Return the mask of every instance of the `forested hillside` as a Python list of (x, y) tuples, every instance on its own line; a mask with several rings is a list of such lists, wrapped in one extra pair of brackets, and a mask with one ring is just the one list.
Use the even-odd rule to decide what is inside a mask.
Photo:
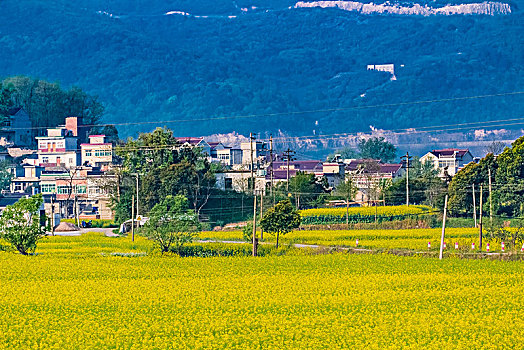
[[(516, 2), (507, 2), (511, 7), (511, 14), (491, 16), (478, 15), (430, 16), (367, 15), (330, 8), (292, 8), (296, 1), (282, 0), (263, 1), (153, 0), (70, 1), (60, 0), (3, 0), (0, 4), (0, 77), (22, 74), (60, 82), (65, 88), (76, 84), (89, 93), (97, 95), (106, 108), (103, 120), (109, 123), (139, 122), (146, 120), (199, 120), (194, 122), (167, 124), (178, 135), (196, 135), (223, 132), (275, 131), (279, 129), (294, 135), (365, 131), (372, 125), (379, 128), (396, 128), (522, 117), (524, 113), (524, 98), (520, 95), (434, 103), (236, 119), (200, 120), (210, 117), (276, 113), (370, 106), (424, 100), (432, 100), (524, 90), (524, 18)], [(367, 64), (395, 63), (397, 81), (391, 81), (389, 72), (366, 71)], [(119, 128), (121, 136), (132, 135), (155, 126), (126, 125)], [(417, 1), (433, 7), (476, 1), (439, 1)]]

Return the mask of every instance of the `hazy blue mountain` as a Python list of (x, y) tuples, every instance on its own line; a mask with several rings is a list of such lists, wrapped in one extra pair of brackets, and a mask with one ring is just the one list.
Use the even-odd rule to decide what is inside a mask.
[[(368, 15), (331, 8), (293, 8), (295, 1), (282, 0), (230, 1), (179, 0), (175, 1), (101, 0), (80, 1), (50, 0), (5, 0), (0, 3), (0, 76), (23, 74), (61, 82), (65, 86), (78, 85), (87, 91), (99, 95), (106, 106), (104, 121), (115, 123), (178, 120), (195, 120), (191, 122), (164, 124), (174, 129), (177, 135), (201, 135), (235, 130), (241, 133), (282, 130), (294, 135), (366, 131), (371, 126), (391, 129), (484, 120), (517, 118), (524, 115), (523, 95), (460, 101), (335, 111), (339, 108), (391, 104), (524, 90), (524, 19), (516, 1), (510, 2), (511, 14), (490, 16), (481, 15), (428, 16)], [(280, 115), (255, 118), (200, 120), (212, 117), (324, 110), (331, 112)], [(396, 64), (396, 81), (391, 81), (389, 72), (366, 71), (367, 64)], [(124, 136), (150, 130), (154, 125), (130, 125), (118, 127)], [(476, 1), (437, 1), (417, 1), (416, 3), (436, 7)], [(401, 1), (402, 5), (411, 6), (413, 1)]]

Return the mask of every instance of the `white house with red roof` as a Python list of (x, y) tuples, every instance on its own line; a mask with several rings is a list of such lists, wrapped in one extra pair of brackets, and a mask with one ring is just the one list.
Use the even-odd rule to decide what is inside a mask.
[(446, 148), (448, 149), (432, 150), (419, 159), (423, 164), (427, 162), (431, 163), (435, 169), (439, 171), (439, 176), (444, 177), (446, 173), (450, 176), (454, 176), (458, 171), (465, 167), (469, 163), (474, 161), (474, 157), (468, 149), (464, 149)]

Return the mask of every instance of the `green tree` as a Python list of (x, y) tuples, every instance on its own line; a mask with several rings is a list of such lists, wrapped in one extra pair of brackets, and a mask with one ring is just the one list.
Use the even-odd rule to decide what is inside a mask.
[(7, 119), (9, 110), (13, 107), (12, 96), (12, 88), (0, 82), (0, 125)]
[(135, 140), (131, 139), (117, 148), (117, 154), (122, 160), (123, 169), (120, 182), (115, 185), (121, 185), (119, 192), (113, 189), (112, 202), (113, 210), (121, 212), (129, 212), (130, 209), (118, 207), (127, 206), (131, 196), (124, 197), (122, 193), (136, 194), (135, 177), (131, 174), (139, 173), (141, 178), (139, 191), (140, 199), (139, 204), (141, 213), (145, 213), (152, 209), (159, 199), (168, 196), (182, 195), (188, 198), (190, 205), (199, 216), (203, 207), (207, 205), (209, 199), (214, 190), (216, 180), (215, 175), (216, 167), (208, 161), (200, 148), (196, 147), (192, 148), (180, 146), (172, 131), (166, 128), (158, 128), (150, 133), (143, 133)]
[[(310, 207), (316, 206), (322, 195), (326, 193), (327, 181), (324, 179), (319, 180), (313, 173), (307, 173), (298, 171), (295, 176), (289, 179), (289, 193), (291, 193), (295, 202), (295, 206), (299, 211), (302, 206)], [(284, 193), (285, 191), (286, 184), (282, 182), (278, 185), (277, 190)]]
[(344, 181), (338, 184), (334, 192), (335, 196), (343, 198), (346, 202), (346, 225), (349, 225), (349, 201), (352, 200), (356, 196), (358, 189), (351, 176), (346, 174)]
[(472, 185), (475, 185), (476, 199), (477, 204), (479, 206), (480, 186), (483, 185), (483, 201), (484, 205), (489, 206), (488, 186), (489, 180), (489, 173), (488, 169), (491, 169), (493, 180), (498, 172), (498, 165), (494, 155), (490, 153), (487, 156), (480, 160), (478, 164), (473, 162), (467, 165), (456, 174), (452, 179), (449, 185), (449, 194), (448, 207), (451, 215), (460, 216), (471, 216), (473, 212), (473, 196)]
[(44, 132), (46, 127), (63, 124), (66, 117), (73, 116), (82, 117), (86, 125), (93, 125), (98, 123), (104, 112), (104, 106), (99, 102), (97, 97), (87, 94), (78, 87), (73, 87), (68, 90), (63, 90), (59, 83), (53, 83), (38, 79), (22, 76), (14, 76), (4, 80), (4, 85), (9, 87), (11, 91), (11, 99), (14, 105), (24, 108), (30, 116), (33, 127), (44, 127)]
[(154, 241), (162, 253), (167, 252), (173, 247), (175, 252), (179, 255), (183, 245), (192, 241), (196, 232), (200, 227), (199, 221), (195, 213), (188, 209), (188, 200), (184, 196), (178, 195), (176, 196), (167, 196), (159, 203), (154, 206), (150, 212), (148, 221), (141, 230), (145, 236)]
[(327, 159), (330, 160), (334, 159), (335, 155), (340, 155), (340, 158), (345, 159), (355, 159), (359, 158), (359, 154), (351, 147), (345, 147), (341, 149), (340, 149), (329, 155), (328, 155)]
[(521, 216), (524, 212), (524, 135), (512, 143), (511, 147), (505, 149), (496, 159), (497, 169), (495, 177), (497, 185), (496, 190), (497, 202), (499, 206), (499, 211), (508, 215)]
[(395, 146), (389, 142), (384, 139), (384, 137), (374, 137), (367, 139), (361, 139), (358, 144), (359, 152), (359, 157), (363, 159), (375, 159), (380, 160), (385, 163), (391, 162), (395, 160), (397, 150)]
[(44, 202), (41, 193), (28, 198), (22, 198), (14, 204), (6, 207), (0, 217), (0, 236), (8, 242), (19, 252), (24, 256), (35, 251), (38, 241), (46, 235), (46, 227), (41, 224), (46, 221), (45, 215), (40, 216), (40, 208)]
[(7, 161), (0, 161), (0, 191), (9, 189), (13, 175), (9, 168), (10, 168), (11, 164)]
[(301, 220), (299, 212), (294, 208), (289, 200), (282, 200), (273, 207), (267, 210), (261, 221), (261, 226), (264, 231), (276, 236), (276, 247), (278, 248), (280, 235), (284, 235), (299, 227)]

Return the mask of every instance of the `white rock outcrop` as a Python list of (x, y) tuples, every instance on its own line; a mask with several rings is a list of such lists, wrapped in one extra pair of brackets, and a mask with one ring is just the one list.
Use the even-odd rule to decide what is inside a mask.
[(448, 5), (441, 7), (430, 7), (426, 5), (414, 4), (411, 6), (404, 6), (396, 4), (392, 4), (388, 2), (380, 4), (368, 3), (363, 3), (351, 1), (314, 1), (310, 2), (300, 1), (295, 4), (294, 8), (311, 8), (315, 7), (326, 8), (337, 8), (347, 11), (353, 11), (365, 14), (384, 14), (407, 15), (419, 15), (423, 16), (438, 15), (501, 15), (511, 13), (511, 8), (509, 4), (497, 2), (487, 2), (466, 4)]

